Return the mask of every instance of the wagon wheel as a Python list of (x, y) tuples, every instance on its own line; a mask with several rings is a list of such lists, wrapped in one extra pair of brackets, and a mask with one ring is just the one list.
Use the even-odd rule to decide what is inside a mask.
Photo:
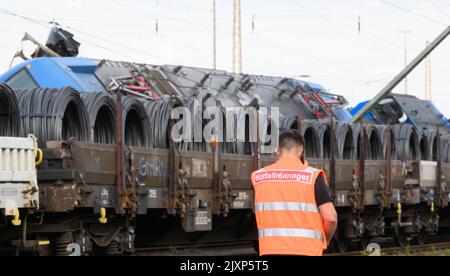
[(408, 244), (408, 239), (403, 230), (397, 228), (396, 230), (395, 228), (393, 235), (394, 233), (394, 239), (397, 246), (402, 247), (406, 247)]
[(419, 245), (424, 245), (426, 242), (427, 237), (427, 233), (425, 231), (421, 231), (415, 238), (415, 242)]
[(359, 241), (358, 245), (360, 250), (366, 250), (369, 243), (369, 238), (365, 237), (361, 237), (359, 240)]
[(340, 253), (344, 253), (348, 252), (349, 248), (350, 248), (350, 244), (349, 240), (346, 240), (345, 237), (342, 227), (338, 227), (338, 229), (333, 239), (332, 244), (335, 250), (336, 251)]

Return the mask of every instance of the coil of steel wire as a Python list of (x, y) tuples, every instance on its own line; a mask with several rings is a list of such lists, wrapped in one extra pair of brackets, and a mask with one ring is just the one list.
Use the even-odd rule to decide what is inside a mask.
[(308, 158), (320, 158), (320, 150), (321, 146), (319, 136), (315, 127), (314, 121), (309, 120), (305, 120), (301, 122), (301, 129), (300, 131), (305, 141), (305, 157)]
[(330, 122), (328, 121), (320, 120), (316, 120), (312, 122), (314, 122), (314, 126), (317, 131), (318, 136), (319, 140), (320, 149), (319, 154), (320, 158), (325, 159), (329, 159), (331, 155), (331, 139)]
[[(386, 157), (388, 143), (387, 142), (387, 134), (388, 126), (384, 125), (376, 125), (378, 126), (374, 126), (378, 129), (378, 131), (382, 146), (383, 154)], [(391, 159), (394, 160), (398, 159), (396, 144), (395, 134), (393, 130), (393, 127), (391, 127)]]
[(80, 96), (79, 92), (71, 88), (53, 89), (37, 89), (16, 91), (17, 97), (19, 101), (19, 106), (21, 117), (21, 136), (25, 136), (30, 133), (34, 134), (38, 139), (40, 146), (45, 146), (46, 141), (56, 141), (67, 140), (71, 138), (81, 141), (88, 141), (90, 136), (89, 120), (87, 111)]
[[(355, 160), (359, 160), (361, 149), (360, 151), (361, 131), (361, 125), (359, 124), (354, 124), (356, 125), (351, 125), (352, 133), (353, 133), (354, 149), (354, 154), (352, 159)], [(367, 136), (367, 132), (365, 132), (364, 135), (365, 142), (364, 145), (365, 145), (364, 150), (366, 157), (370, 149)], [(366, 127), (365, 125), (364, 128)]]
[[(179, 150), (184, 151), (193, 151), (204, 152), (207, 150), (207, 146), (203, 138), (203, 126), (204, 124), (203, 113), (202, 111), (205, 106), (195, 105), (199, 103), (194, 100), (196, 99), (192, 99), (187, 102), (185, 106), (188, 108), (191, 115), (191, 119), (193, 123), (191, 124), (190, 129), (192, 137), (191, 141), (184, 141), (178, 144)], [(195, 137), (195, 133), (200, 134), (201, 132), (201, 137)]]
[(427, 138), (428, 143), (427, 145), (428, 151), (428, 155), (426, 160), (435, 161), (437, 161), (438, 157), (437, 140), (437, 131), (433, 130), (427, 130), (425, 131)]
[(170, 132), (169, 126), (171, 119), (171, 115), (173, 108), (175, 108), (184, 105), (180, 98), (174, 97), (165, 97), (155, 102), (147, 102), (145, 105), (145, 111), (148, 117), (149, 141), (150, 141), (149, 146), (155, 148), (169, 148), (169, 138)]
[(149, 118), (146, 111), (143, 103), (142, 103), (140, 98), (133, 96), (127, 96), (122, 99), (122, 125), (123, 131), (124, 143), (129, 146), (142, 147), (146, 147), (150, 146), (151, 142), (150, 137), (150, 127)]
[(19, 135), (20, 125), (20, 119), (19, 106), (18, 101), (14, 92), (8, 85), (0, 83), (0, 136), (7, 136), (14, 137)]
[(291, 116), (281, 116), (280, 121), (280, 127), (279, 125), (280, 132), (286, 131), (292, 129), (298, 129), (298, 126), (297, 117), (293, 115)]
[(345, 123), (341, 123), (339, 122), (337, 123), (336, 124), (336, 133), (335, 131), (336, 139), (336, 154), (337, 152), (336, 158), (342, 160), (352, 160), (355, 154), (354, 151), (355, 147), (353, 138), (354, 140), (352, 129), (350, 125)]
[(385, 154), (384, 154), (382, 142), (380, 137), (378, 129), (373, 125), (368, 125), (365, 127), (367, 138), (366, 143), (368, 150), (366, 153), (366, 160), (381, 160), (385, 158)]
[[(224, 136), (226, 139), (229, 133), (231, 137), (234, 137), (234, 141), (227, 141), (223, 143), (222, 150), (225, 153), (230, 154), (251, 155), (253, 151), (252, 143), (251, 142), (251, 138), (255, 139), (257, 138), (252, 136), (256, 134), (256, 125), (251, 123), (252, 119), (251, 114), (246, 112), (243, 110), (237, 110), (239, 111), (232, 114), (230, 113), (224, 113), (224, 121), (225, 125), (224, 130)], [(244, 138), (244, 141), (240, 140)]]
[(420, 158), (422, 160), (430, 160), (431, 156), (430, 158), (429, 147), (428, 134), (426, 130), (417, 130), (417, 133)]
[(95, 143), (110, 144), (115, 144), (115, 102), (112, 97), (108, 94), (104, 92), (94, 92), (92, 93), (82, 93), (81, 96), (85, 105), (89, 115), (90, 127), (90, 141)]
[(440, 150), (441, 156), (441, 161), (447, 163), (449, 163), (450, 161), (450, 136), (448, 135), (444, 135), (446, 136), (441, 137), (441, 146)]
[(396, 140), (396, 147), (398, 152), (398, 156), (399, 160), (419, 160), (420, 158), (419, 141), (417, 132), (413, 125), (406, 124), (402, 124), (394, 126), (394, 133)]

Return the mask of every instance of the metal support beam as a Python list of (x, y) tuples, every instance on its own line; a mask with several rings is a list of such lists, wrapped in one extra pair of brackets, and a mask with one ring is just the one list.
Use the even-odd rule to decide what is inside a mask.
[(386, 96), (390, 94), (392, 90), (408, 76), (426, 57), (450, 35), (450, 25), (427, 47), (404, 69), (385, 87), (368, 103), (351, 119), (350, 123), (352, 124), (356, 123), (361, 120), (363, 116), (375, 106), (381, 100)]

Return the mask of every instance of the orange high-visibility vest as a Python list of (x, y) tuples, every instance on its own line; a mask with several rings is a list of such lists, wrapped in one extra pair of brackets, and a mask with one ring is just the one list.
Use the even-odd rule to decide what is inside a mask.
[(297, 158), (285, 157), (273, 165), (252, 173), (252, 181), (255, 192), (255, 211), (258, 229), (260, 255), (289, 255), (322, 256), (327, 244), (323, 223), (315, 198), (315, 184), (318, 176), (322, 175), (326, 181), (325, 173), (321, 170), (316, 169), (303, 164)]

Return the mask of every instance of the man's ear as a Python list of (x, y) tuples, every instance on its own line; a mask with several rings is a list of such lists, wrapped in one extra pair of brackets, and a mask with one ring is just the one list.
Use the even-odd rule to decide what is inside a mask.
[(281, 151), (278, 147), (275, 152), (278, 158), (281, 158)]
[(299, 151), (299, 157), (298, 155), (299, 159), (302, 159), (303, 154), (304, 150), (303, 146), (300, 146)]

